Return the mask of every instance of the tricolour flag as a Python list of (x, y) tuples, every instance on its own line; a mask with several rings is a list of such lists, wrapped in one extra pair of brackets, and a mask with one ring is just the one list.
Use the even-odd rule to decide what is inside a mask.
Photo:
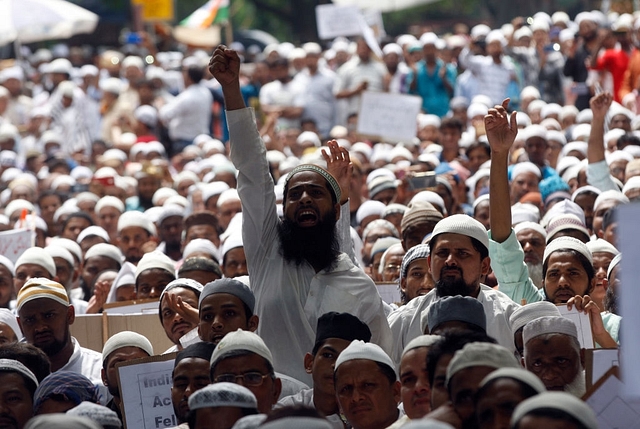
[(179, 23), (183, 26), (194, 28), (206, 28), (212, 25), (212, 24), (222, 22), (228, 20), (229, 16), (229, 8), (230, 0), (210, 0)]

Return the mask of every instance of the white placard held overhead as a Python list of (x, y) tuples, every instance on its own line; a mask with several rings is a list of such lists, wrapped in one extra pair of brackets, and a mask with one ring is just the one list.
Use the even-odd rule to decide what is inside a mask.
[(0, 232), (0, 254), (6, 257), (14, 263), (15, 263), (25, 250), (33, 247), (33, 241), (35, 233), (31, 230), (27, 229), (19, 229), (17, 230), (12, 230)]
[(392, 140), (409, 140), (416, 137), (417, 127), (417, 116), (421, 109), (422, 101), (420, 97), (401, 94), (365, 91), (362, 95), (358, 120), (357, 133), (365, 135), (379, 137)]
[(324, 4), (316, 6), (316, 16), (318, 33), (319, 39), (332, 39), (341, 36), (354, 36), (362, 34), (362, 28), (360, 24), (360, 19), (362, 19), (362, 14), (357, 6), (340, 6), (332, 4)]
[(577, 311), (574, 305), (570, 311), (566, 305), (559, 305), (558, 309), (563, 317), (567, 318), (574, 322), (577, 328), (578, 338), (581, 348), (586, 349), (591, 349), (595, 348), (595, 344), (592, 333), (589, 315), (582, 312)]
[(118, 372), (120, 392), (124, 409), (125, 429), (152, 429), (171, 428), (177, 426), (178, 422), (175, 415), (171, 398), (172, 374), (176, 353), (165, 354), (116, 364), (116, 368)]

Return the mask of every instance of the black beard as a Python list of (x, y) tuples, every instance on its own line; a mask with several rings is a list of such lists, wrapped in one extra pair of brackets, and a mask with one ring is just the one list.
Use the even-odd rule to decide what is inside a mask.
[(466, 283), (462, 277), (452, 279), (448, 277), (441, 276), (440, 280), (437, 281), (435, 286), (436, 292), (437, 297), (451, 296), (471, 296), (475, 289), (475, 287)]
[(337, 233), (335, 228), (336, 222), (336, 214), (331, 210), (315, 227), (309, 228), (301, 228), (295, 222), (285, 219), (279, 224), (278, 232), (280, 243), (280, 253), (287, 262), (292, 262), (299, 266), (305, 262), (307, 262), (316, 267), (331, 269), (336, 261), (340, 253)]

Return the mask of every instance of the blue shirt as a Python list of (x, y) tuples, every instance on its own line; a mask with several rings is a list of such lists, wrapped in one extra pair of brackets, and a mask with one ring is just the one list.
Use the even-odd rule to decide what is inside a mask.
[[(433, 73), (429, 73), (425, 61), (420, 61), (417, 65), (416, 76), (416, 88), (411, 93), (421, 96), (423, 101), (422, 108), (427, 113), (436, 115), (442, 117), (446, 115), (449, 109), (449, 102), (452, 94), (446, 88), (439, 74), (442, 67), (446, 67), (445, 77), (452, 87), (455, 85), (457, 73), (453, 65), (446, 65), (442, 60), (437, 59)], [(409, 76), (408, 80), (413, 80), (413, 71)]]

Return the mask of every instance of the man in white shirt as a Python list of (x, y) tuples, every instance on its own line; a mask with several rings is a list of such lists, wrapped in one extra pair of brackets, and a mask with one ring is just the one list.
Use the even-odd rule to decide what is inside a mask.
[(293, 79), (290, 75), (288, 61), (282, 57), (269, 63), (269, 70), (274, 79), (273, 81), (266, 84), (260, 89), (259, 99), (262, 110), (267, 113), (279, 113), (278, 126), (284, 128), (300, 128), (300, 117), (304, 111), (302, 95), (304, 87), (298, 81)]
[[(289, 176), (284, 188), (284, 221), (280, 221), (277, 212), (273, 181), (270, 175), (265, 146), (261, 140), (251, 110), (245, 108), (238, 81), (240, 62), (236, 52), (221, 46), (216, 49), (210, 63), (210, 71), (222, 85), (227, 109), (232, 160), (239, 171), (238, 190), (243, 205), (243, 242), (253, 290), (256, 297), (256, 312), (260, 318), (258, 333), (265, 341), (273, 354), (275, 370), (306, 382), (312, 381), (302, 366), (304, 355), (313, 347), (317, 320), (321, 315), (330, 311), (349, 312), (367, 324), (372, 332), (372, 340), (390, 351), (391, 338), (381, 299), (373, 283), (360, 268), (354, 266), (349, 255), (342, 253), (341, 248), (352, 252), (349, 232), (348, 179), (349, 163), (348, 152), (332, 143), (330, 156), (324, 154), (329, 166), (347, 185), (342, 187), (331, 173), (315, 165), (300, 165)], [(336, 230), (338, 218), (345, 224)]]

